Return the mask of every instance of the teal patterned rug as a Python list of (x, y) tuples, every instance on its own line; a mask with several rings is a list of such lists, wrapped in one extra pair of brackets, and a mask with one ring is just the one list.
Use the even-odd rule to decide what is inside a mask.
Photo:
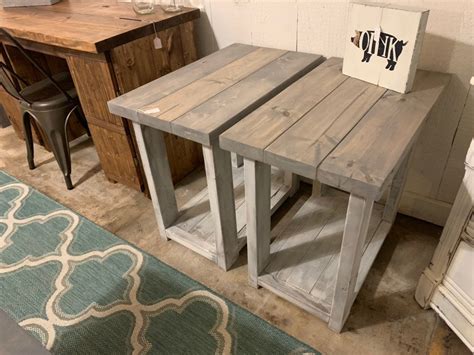
[(60, 354), (142, 354), (147, 353), (188, 354), (279, 354), (318, 353), (312, 349), (151, 256), (143, 252), (28, 186), (0, 171), (0, 307), (53, 353)]

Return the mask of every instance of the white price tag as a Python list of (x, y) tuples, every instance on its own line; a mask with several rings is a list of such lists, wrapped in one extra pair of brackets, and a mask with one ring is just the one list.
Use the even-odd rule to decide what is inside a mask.
[(159, 37), (155, 37), (153, 41), (154, 45), (154, 48), (157, 49), (161, 49), (162, 47), (162, 43), (160, 38)]

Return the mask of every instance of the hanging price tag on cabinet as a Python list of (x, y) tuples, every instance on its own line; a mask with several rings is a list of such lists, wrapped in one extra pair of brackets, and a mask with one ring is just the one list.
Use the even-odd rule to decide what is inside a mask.
[(152, 22), (155, 35), (155, 37), (153, 41), (154, 47), (156, 49), (160, 49), (162, 48), (162, 44), (161, 40), (158, 36), (157, 31), (155, 26), (155, 22)]
[(162, 43), (160, 38), (159, 37), (155, 37), (153, 41), (154, 45), (154, 48), (157, 49), (161, 49), (162, 47)]

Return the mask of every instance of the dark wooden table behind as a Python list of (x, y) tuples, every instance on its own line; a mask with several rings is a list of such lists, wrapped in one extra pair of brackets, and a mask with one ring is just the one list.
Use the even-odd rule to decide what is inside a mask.
[[(157, 8), (155, 14), (139, 16), (134, 13), (130, 3), (118, 3), (114, 1), (76, 1), (64, 0), (52, 6), (0, 9), (0, 26), (7, 29), (22, 42), (51, 73), (69, 70), (72, 76), (91, 130), (93, 140), (103, 169), (108, 179), (142, 191), (146, 189), (140, 157), (134, 140), (133, 129), (128, 120), (109, 113), (106, 102), (111, 99), (181, 67), (197, 59), (195, 45), (193, 20), (200, 16), (199, 10), (187, 8), (176, 14), (164, 13), (161, 8)], [(178, 181), (202, 162), (201, 150), (197, 144), (168, 134), (165, 138), (174, 182)], [(1, 54), (3, 60), (11, 63), (16, 70), (33, 82), (42, 79), (35, 75), (31, 67), (6, 40), (1, 39), (3, 44)], [(0, 99), (18, 135), (23, 138), (19, 105), (0, 88)], [(74, 122), (69, 131), (71, 139), (80, 136), (84, 131)], [(163, 46), (160, 50), (153, 47), (154, 32), (153, 22)], [(37, 143), (44, 144), (37, 131), (34, 139)]]

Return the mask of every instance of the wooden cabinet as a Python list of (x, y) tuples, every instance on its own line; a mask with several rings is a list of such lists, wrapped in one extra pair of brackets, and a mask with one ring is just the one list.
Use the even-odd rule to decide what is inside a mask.
[(423, 273), (419, 281), (416, 292), (416, 300), (422, 307), (434, 309), (474, 353), (474, 254), (474, 140), (472, 140), (466, 159), (466, 173), (456, 198), (439, 243), (430, 264)]
[[(54, 72), (69, 70), (78, 93), (104, 173), (108, 179), (142, 191), (146, 189), (142, 166), (131, 124), (128, 120), (110, 113), (106, 102), (183, 66), (197, 59), (194, 38), (193, 20), (201, 16), (198, 9), (185, 8), (179, 13), (168, 14), (158, 8), (154, 14), (140, 17), (133, 12), (129, 3), (118, 3), (112, 0), (92, 1), (87, 0), (79, 2), (64, 0), (56, 5), (0, 10), (0, 24), (19, 39), (26, 48), (34, 52), (39, 61)], [(202, 153), (198, 144), (167, 134), (165, 140), (171, 166), (173, 181), (178, 181), (202, 163)], [(18, 134), (22, 137), (21, 119), (17, 104), (4, 93), (0, 92), (0, 99)], [(16, 69), (23, 70), (28, 78), (33, 77), (28, 65), (15, 55), (15, 48), (8, 46), (8, 41), (1, 38), (7, 51), (7, 58)], [(162, 48), (154, 48), (153, 41), (156, 35), (161, 39)], [(42, 144), (41, 135), (37, 133), (35, 142)], [(80, 131), (70, 135), (73, 139), (84, 132)], [(88, 30), (78, 31), (78, 26)]]

